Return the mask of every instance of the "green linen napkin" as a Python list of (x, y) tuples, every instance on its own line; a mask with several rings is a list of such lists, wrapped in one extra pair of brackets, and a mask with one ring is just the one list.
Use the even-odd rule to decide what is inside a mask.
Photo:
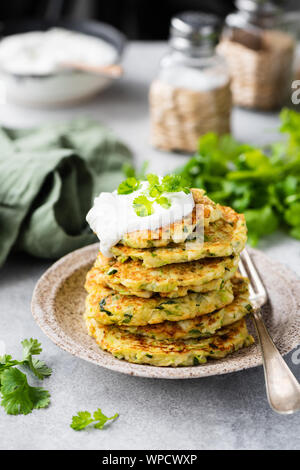
[(66, 123), (57, 123), (29, 130), (17, 130), (0, 128), (0, 267), (12, 249), (21, 250), (38, 257), (55, 259), (77, 248), (97, 240), (87, 225), (85, 217), (93, 202), (93, 198), (101, 192), (114, 190), (122, 178), (121, 168), (124, 162), (129, 162), (132, 158), (129, 150), (111, 131), (94, 121), (82, 118)]

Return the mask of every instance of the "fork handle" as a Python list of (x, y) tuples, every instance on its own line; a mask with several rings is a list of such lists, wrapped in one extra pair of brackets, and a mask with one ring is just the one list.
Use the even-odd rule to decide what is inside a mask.
[(266, 387), (268, 400), (273, 410), (282, 414), (290, 414), (300, 409), (300, 385), (282, 357), (271, 338), (268, 332), (262, 317), (260, 309), (254, 309), (252, 317), (258, 334), (262, 354)]

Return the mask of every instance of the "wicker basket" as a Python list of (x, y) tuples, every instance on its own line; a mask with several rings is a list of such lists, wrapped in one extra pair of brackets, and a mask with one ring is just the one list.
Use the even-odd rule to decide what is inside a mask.
[(288, 34), (278, 31), (265, 31), (262, 35), (262, 48), (259, 50), (253, 50), (237, 42), (224, 38), (218, 46), (218, 52), (224, 56), (228, 63), (232, 81), (232, 91), (234, 104), (245, 107), (267, 110), (273, 109), (282, 105), (287, 98), (290, 92), (294, 49), (294, 41)]
[(199, 136), (211, 131), (221, 134), (230, 132), (231, 95), (229, 82), (225, 85), (212, 90), (203, 92), (181, 88), (177, 88), (159, 80), (155, 80), (152, 84), (150, 90), (151, 142), (155, 147), (165, 150), (172, 151), (170, 150), (189, 152), (194, 152), (197, 148)]

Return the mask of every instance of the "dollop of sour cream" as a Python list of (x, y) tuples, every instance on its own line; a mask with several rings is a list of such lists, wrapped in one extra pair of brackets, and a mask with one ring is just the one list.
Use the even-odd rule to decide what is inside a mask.
[(0, 43), (0, 62), (1, 68), (7, 72), (20, 75), (47, 75), (61, 70), (61, 66), (65, 63), (72, 62), (76, 62), (86, 64), (93, 66), (109, 64), (113, 63), (117, 57), (117, 51), (112, 45), (100, 38), (85, 34), (60, 28), (53, 28), (46, 31), (36, 31), (13, 35), (4, 38)]
[[(97, 235), (100, 241), (100, 250), (105, 257), (112, 257), (111, 248), (117, 244), (123, 237), (127, 233), (139, 230), (155, 230), (181, 220), (192, 212), (195, 205), (193, 197), (191, 192), (187, 194), (184, 191), (168, 193), (164, 193), (161, 195), (167, 197), (171, 205), (167, 210), (155, 202), (153, 204), (153, 212), (151, 215), (142, 217), (137, 215), (134, 209), (133, 202), (136, 197), (144, 195), (149, 186), (149, 182), (143, 181), (140, 186), (139, 189), (129, 194), (119, 194), (115, 191), (111, 193), (107, 192), (102, 192), (94, 201), (94, 205), (88, 213), (86, 219), (94, 233)], [(153, 201), (153, 198), (146, 196), (149, 200)]]

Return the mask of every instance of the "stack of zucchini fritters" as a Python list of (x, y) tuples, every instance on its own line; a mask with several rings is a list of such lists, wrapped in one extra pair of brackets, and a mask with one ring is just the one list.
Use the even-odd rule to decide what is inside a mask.
[[(115, 258), (106, 258), (100, 252), (92, 269), (88, 272), (85, 286), (88, 293), (86, 304), (85, 320), (90, 334), (94, 337), (101, 348), (111, 353), (116, 357), (130, 362), (149, 364), (157, 366), (191, 366), (206, 362), (208, 357), (221, 358), (254, 342), (247, 329), (245, 316), (251, 309), (248, 294), (248, 281), (236, 273), (240, 254), (245, 245), (247, 234), (244, 216), (238, 214), (228, 207), (219, 206), (205, 196), (203, 190), (191, 189), (196, 206), (191, 215), (166, 228), (127, 233), (119, 243), (111, 249)], [(194, 235), (200, 225), (204, 230), (204, 242), (200, 243)]]

